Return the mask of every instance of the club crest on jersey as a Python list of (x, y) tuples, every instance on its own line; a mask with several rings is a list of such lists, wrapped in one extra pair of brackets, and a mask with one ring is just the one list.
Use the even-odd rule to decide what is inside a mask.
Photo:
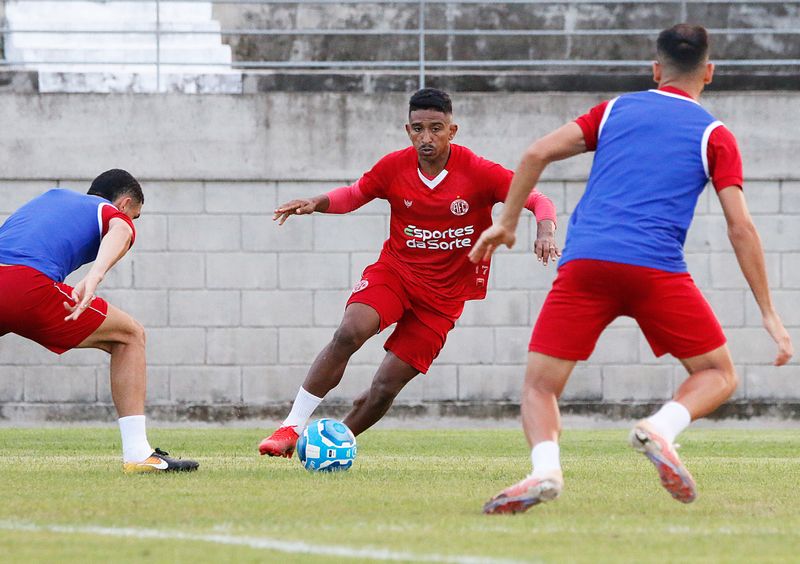
[(413, 203), (413, 201), (405, 199), (404, 200), (405, 206), (408, 208), (410, 208)]
[(367, 279), (362, 279), (357, 283), (352, 292), (353, 294), (358, 292), (368, 287), (369, 283)]
[(466, 214), (469, 210), (469, 206), (467, 202), (461, 199), (455, 199), (451, 204), (450, 209), (453, 214), (457, 216), (462, 216)]

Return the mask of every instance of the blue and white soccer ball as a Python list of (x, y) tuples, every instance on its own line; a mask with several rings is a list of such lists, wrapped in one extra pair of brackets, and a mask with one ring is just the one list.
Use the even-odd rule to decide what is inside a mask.
[(320, 419), (309, 424), (303, 432), (297, 443), (297, 451), (300, 461), (307, 470), (314, 471), (346, 471), (352, 466), (357, 450), (356, 439), (353, 433), (344, 423), (331, 419)]

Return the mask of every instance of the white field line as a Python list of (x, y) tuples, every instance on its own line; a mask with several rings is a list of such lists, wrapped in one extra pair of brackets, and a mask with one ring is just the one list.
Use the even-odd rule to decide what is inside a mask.
[(457, 564), (544, 564), (540, 561), (523, 561), (474, 556), (452, 556), (433, 554), (421, 555), (378, 548), (352, 548), (344, 546), (326, 545), (317, 545), (296, 541), (285, 541), (267, 538), (249, 537), (215, 534), (193, 534), (176, 531), (149, 529), (83, 526), (39, 525), (18, 521), (0, 521), (0, 530), (62, 533), (162, 540), (184, 540), (250, 547), (249, 548), (289, 553), (311, 554), (332, 557), (355, 558), (365, 560)]

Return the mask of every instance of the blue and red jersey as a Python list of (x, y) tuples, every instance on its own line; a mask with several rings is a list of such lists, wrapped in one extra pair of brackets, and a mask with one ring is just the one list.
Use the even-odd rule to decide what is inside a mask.
[(682, 91), (668, 87), (663, 89), (627, 94), (600, 105), (576, 121), (583, 130), (587, 148), (596, 152), (585, 192), (571, 217), (560, 265), (575, 259), (593, 259), (642, 266), (669, 272), (687, 272), (683, 247), (698, 197), (710, 179), (718, 191), (733, 185), (742, 186), (741, 158), (733, 135), (712, 115)]
[[(77, 193), (67, 189), (53, 189), (28, 202), (11, 215), (0, 228), (0, 264), (28, 266), (59, 282), (63, 282), (69, 274), (83, 265), (95, 260), (103, 236), (107, 233), (110, 220), (115, 217), (121, 218), (134, 228), (131, 219), (102, 197)], [(134, 229), (131, 244), (136, 235)]]

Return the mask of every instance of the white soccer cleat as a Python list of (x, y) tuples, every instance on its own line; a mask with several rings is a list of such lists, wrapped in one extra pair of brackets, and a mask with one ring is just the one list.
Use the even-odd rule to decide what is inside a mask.
[(514, 514), (523, 512), (535, 505), (556, 499), (563, 488), (563, 475), (561, 471), (555, 471), (536, 476), (530, 475), (516, 484), (504, 490), (495, 496), (486, 503), (483, 510), (483, 514), (504, 514), (509, 513)]

